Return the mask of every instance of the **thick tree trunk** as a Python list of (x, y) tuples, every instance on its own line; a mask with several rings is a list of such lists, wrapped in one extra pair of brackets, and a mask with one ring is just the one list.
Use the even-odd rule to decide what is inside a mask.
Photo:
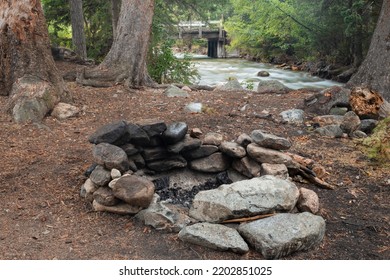
[(86, 41), (84, 27), (84, 22), (83, 7), (82, 0), (69, 0), (70, 8), (70, 13), (72, 29), (72, 41), (74, 50), (79, 57), (84, 61), (87, 57)]
[(118, 19), (119, 19), (121, 4), (121, 0), (111, 0), (111, 6), (112, 22), (113, 34), (113, 38), (115, 38), (117, 33), (116, 31), (118, 23)]
[(55, 66), (53, 58), (51, 54), (50, 45), (47, 28), (40, 1), (36, 0), (22, 0), (14, 1), (0, 0), (0, 95), (10, 96), (8, 104), (6, 109), (13, 114), (14, 119), (18, 122), (35, 121), (39, 121), (66, 95), (65, 85), (60, 75)]
[(359, 86), (368, 87), (378, 92), (388, 101), (390, 101), (390, 1), (383, 1), (381, 12), (375, 31), (372, 38), (370, 47), (367, 56), (360, 67), (357, 73), (353, 76), (348, 84), (351, 86)]
[(154, 10), (154, 0), (122, 0), (120, 15), (117, 28), (117, 35), (114, 39), (112, 46), (109, 52), (102, 63), (97, 67), (90, 70), (86, 70), (78, 75), (78, 82), (85, 85), (96, 86), (109, 86), (118, 83), (122, 83), (131, 88), (136, 88), (148, 84), (150, 80), (147, 74), (146, 64), (146, 60)]

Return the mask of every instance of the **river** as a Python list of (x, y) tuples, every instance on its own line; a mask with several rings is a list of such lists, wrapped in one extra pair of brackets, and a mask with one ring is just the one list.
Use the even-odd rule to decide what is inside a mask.
[[(278, 68), (274, 65), (254, 62), (241, 59), (232, 58), (224, 59), (211, 59), (204, 56), (194, 56), (193, 61), (200, 74), (200, 79), (197, 84), (214, 86), (226, 82), (229, 77), (234, 77), (245, 86), (251, 85), (255, 90), (260, 80), (269, 80), (274, 79), (278, 80), (291, 89), (310, 88), (325, 88), (341, 84), (330, 80), (326, 80), (313, 76), (306, 72), (298, 71), (285, 70)], [(257, 77), (257, 72), (264, 70), (270, 73), (270, 77)]]

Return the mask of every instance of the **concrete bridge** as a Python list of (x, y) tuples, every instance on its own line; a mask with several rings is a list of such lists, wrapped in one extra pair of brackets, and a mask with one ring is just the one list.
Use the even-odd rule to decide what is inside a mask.
[(215, 20), (211, 21), (204, 22), (200, 21), (181, 22), (178, 24), (179, 36), (180, 39), (197, 38), (203, 38), (208, 40), (208, 56), (214, 58), (225, 58), (227, 55), (225, 47), (227, 42), (226, 32), (223, 27), (223, 20)]

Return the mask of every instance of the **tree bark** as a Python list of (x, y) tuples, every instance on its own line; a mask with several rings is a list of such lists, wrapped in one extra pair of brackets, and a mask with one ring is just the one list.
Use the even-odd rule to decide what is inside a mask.
[(121, 0), (111, 0), (111, 6), (112, 22), (113, 34), (113, 38), (115, 38), (117, 33), (116, 31), (118, 23), (118, 19), (119, 19), (121, 4)]
[(74, 50), (79, 57), (84, 61), (87, 57), (86, 41), (84, 27), (84, 22), (83, 7), (82, 0), (69, 0), (70, 8), (70, 14), (72, 29), (72, 42)]
[(353, 76), (348, 84), (350, 86), (357, 86), (368, 87), (378, 92), (388, 101), (390, 101), (390, 1), (383, 1), (382, 7), (378, 22), (372, 38), (370, 47), (367, 55), (357, 73)]
[(117, 28), (117, 34), (113, 42), (112, 47), (102, 63), (94, 69), (86, 70), (78, 76), (77, 82), (84, 84), (97, 86), (101, 85), (106, 86), (123, 83), (130, 88), (135, 88), (152, 83), (147, 73), (146, 64), (146, 60), (154, 10), (154, 0), (122, 0), (120, 15)]
[(0, 0), (0, 94), (9, 96), (9, 100), (7, 106), (7, 111), (12, 112), (13, 118), (18, 122), (35, 121), (40, 121), (57, 103), (65, 98), (67, 94), (63, 80), (56, 67), (51, 52), (47, 28), (41, 4), (39, 0), (22, 0), (14, 1)]

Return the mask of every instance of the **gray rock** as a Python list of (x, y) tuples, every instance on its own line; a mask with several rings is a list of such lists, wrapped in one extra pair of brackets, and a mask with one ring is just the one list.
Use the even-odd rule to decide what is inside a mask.
[(246, 155), (246, 151), (245, 148), (234, 142), (231, 142), (223, 141), (219, 147), (220, 151), (231, 157), (236, 158), (242, 158)]
[(93, 156), (96, 162), (101, 165), (110, 170), (114, 168), (123, 171), (127, 171), (129, 168), (129, 164), (127, 155), (124, 150), (116, 146), (106, 143), (101, 143), (94, 146), (93, 149)]
[(120, 147), (120, 148), (124, 150), (127, 155), (127, 156), (131, 156), (136, 154), (140, 151), (132, 144), (128, 143), (129, 144), (126, 144)]
[(192, 128), (190, 131), (190, 136), (194, 138), (200, 138), (201, 135), (203, 135), (203, 132), (198, 128)]
[(112, 206), (117, 205), (120, 201), (119, 199), (115, 197), (111, 188), (107, 187), (101, 187), (93, 193), (93, 197), (95, 201), (96, 201), (100, 204), (106, 206)]
[(98, 190), (99, 186), (92, 182), (90, 178), (89, 177), (81, 187), (80, 192), (80, 197), (85, 198), (87, 201), (92, 202), (93, 200), (93, 195), (96, 190)]
[(105, 125), (96, 130), (88, 139), (90, 143), (95, 144), (105, 143), (114, 144), (123, 143), (123, 145), (126, 141), (130, 140), (130, 135), (128, 134), (127, 125), (124, 121), (120, 121), (118, 122), (117, 122)]
[(262, 164), (261, 165), (261, 174), (264, 175), (271, 175), (282, 179), (286, 179), (289, 177), (288, 168), (283, 164), (274, 164), (264, 163)]
[(294, 166), (293, 162), (291, 157), (279, 151), (274, 150), (261, 147), (254, 143), (247, 145), (247, 152), (250, 157), (251, 157), (256, 161), (260, 163), (280, 164), (284, 164), (288, 167)]
[(51, 115), (59, 120), (64, 120), (69, 118), (74, 117), (78, 115), (80, 111), (78, 107), (69, 104), (60, 102), (56, 105), (51, 113)]
[(90, 177), (90, 179), (96, 186), (101, 187), (107, 185), (111, 180), (111, 173), (103, 167), (99, 165), (98, 165), (91, 174)]
[(299, 189), (291, 182), (268, 175), (247, 180), (241, 181), (228, 185), (223, 185), (216, 189), (199, 192), (195, 197), (189, 213), (190, 216), (200, 221), (213, 222), (220, 222), (229, 219), (256, 215), (270, 213), (277, 211), (289, 211), (294, 208), (299, 196)]
[(178, 236), (182, 241), (202, 246), (221, 251), (225, 251), (229, 250), (238, 253), (243, 254), (249, 251), (249, 247), (240, 235), (235, 229), (225, 226), (217, 224), (203, 223), (198, 223), (193, 225), (185, 227), (184, 229), (180, 231)]
[(203, 140), (203, 144), (206, 145), (213, 145), (218, 146), (222, 143), (223, 139), (223, 135), (216, 133), (211, 132), (206, 134)]
[(335, 138), (341, 138), (343, 135), (343, 131), (340, 127), (339, 125), (328, 125), (326, 126), (317, 128), (315, 131), (317, 133), (323, 136), (325, 136)]
[(188, 130), (188, 126), (186, 123), (182, 122), (176, 122), (178, 123), (173, 123), (169, 125), (162, 135), (163, 141), (167, 144), (173, 144), (178, 142), (184, 138)]
[(128, 123), (127, 126), (127, 130), (130, 138), (130, 142), (136, 145), (143, 146), (145, 146), (149, 144), (150, 140), (150, 138), (146, 132), (137, 125), (132, 123)]
[(257, 76), (262, 77), (266, 77), (270, 76), (270, 73), (266, 71), (262, 70), (264, 71), (259, 71), (257, 74)]
[(217, 146), (211, 145), (201, 145), (199, 148), (187, 151), (181, 154), (188, 160), (198, 159), (201, 158), (206, 157), (210, 155), (219, 151), (219, 149)]
[(332, 115), (336, 115), (343, 116), (348, 112), (348, 108), (346, 107), (333, 107), (332, 109), (331, 107), (329, 114)]
[(251, 138), (248, 134), (245, 133), (241, 133), (243, 134), (240, 134), (238, 138), (236, 139), (236, 143), (245, 148), (251, 143), (252, 143), (252, 139)]
[(368, 136), (367, 134), (362, 131), (358, 130), (357, 130), (353, 132), (349, 135), (353, 138), (361, 139), (362, 138), (367, 138)]
[(170, 232), (178, 232), (191, 222), (191, 220), (188, 216), (183, 213), (179, 211), (173, 206), (169, 206), (161, 202), (156, 202), (151, 204), (148, 208), (139, 212), (135, 217), (144, 223), (145, 225), (150, 226), (157, 230), (165, 231)]
[(170, 153), (163, 147), (155, 147), (151, 148), (145, 148), (141, 153), (146, 162), (152, 161), (161, 160), (166, 158), (170, 156)]
[(231, 91), (240, 90), (244, 90), (244, 89), (237, 79), (233, 78), (227, 82), (221, 85), (219, 85), (214, 89), (217, 90)]
[(136, 124), (140, 126), (140, 128), (146, 132), (149, 137), (157, 136), (162, 134), (167, 128), (166, 124), (162, 121), (154, 119), (145, 119), (147, 120), (143, 120)]
[(340, 127), (345, 133), (350, 134), (359, 129), (361, 123), (360, 120), (359, 116), (354, 112), (352, 111), (350, 111), (344, 115), (342, 123), (341, 122)]
[(258, 177), (260, 176), (261, 172), (261, 166), (255, 161), (249, 157), (245, 157), (241, 159), (234, 160), (232, 164), (232, 168), (249, 178)]
[(350, 107), (349, 100), (351, 91), (345, 88), (336, 86), (329, 88), (325, 89), (318, 93), (316, 93), (304, 99), (305, 112), (309, 113), (313, 113), (319, 115), (328, 115), (331, 109), (336, 106), (343, 107)]
[(277, 80), (261, 80), (258, 85), (257, 92), (258, 93), (260, 94), (273, 93), (281, 94), (289, 92), (291, 89), (287, 87), (279, 81)]
[(304, 111), (300, 109), (290, 109), (292, 110), (287, 110), (280, 113), (281, 118), (282, 116), (282, 121), (287, 123), (294, 124), (300, 124), (304, 122)]
[(300, 212), (309, 212), (313, 214), (316, 214), (319, 210), (319, 200), (318, 196), (314, 191), (304, 188), (300, 188), (300, 195), (297, 204), (297, 208), (298, 208)]
[(95, 211), (104, 212), (108, 212), (116, 214), (125, 215), (131, 214), (130, 215), (138, 213), (143, 208), (141, 207), (134, 206), (124, 203), (123, 202), (113, 206), (106, 206), (99, 203), (95, 200), (93, 202), (93, 208)]
[(291, 254), (298, 251), (307, 250), (319, 245), (323, 239), (325, 232), (325, 222), (323, 218), (307, 212), (303, 213), (297, 214), (284, 213), (275, 215), (275, 216), (241, 225), (238, 230), (247, 242), (251, 245), (267, 259), (277, 259)]
[(155, 191), (154, 185), (151, 181), (141, 177), (133, 175), (124, 176), (117, 180), (112, 189), (114, 196), (131, 205), (143, 208), (147, 208), (151, 202), (154, 194), (154, 189)]
[(188, 135), (186, 135), (183, 140), (175, 144), (168, 146), (167, 149), (169, 152), (177, 154), (179, 153), (183, 153), (187, 151), (199, 148), (201, 146), (202, 142), (200, 139), (194, 138)]
[(204, 172), (211, 173), (215, 173), (224, 171), (228, 169), (230, 165), (230, 159), (222, 153), (218, 152), (211, 155), (207, 157), (194, 160), (189, 163), (189, 167), (194, 170)]
[(134, 164), (135, 164), (137, 168), (141, 169), (145, 167), (146, 165), (144, 158), (139, 154), (134, 155), (129, 157), (128, 156), (129, 162), (134, 162)]
[(157, 161), (149, 162), (147, 163), (147, 167), (152, 170), (159, 172), (162, 172), (178, 168), (183, 168), (187, 166), (187, 162), (182, 156), (178, 155), (174, 155), (165, 159)]
[(251, 137), (252, 141), (262, 147), (267, 148), (278, 150), (286, 150), (290, 148), (292, 144), (291, 143), (288, 139), (266, 133), (260, 130), (255, 130), (251, 132)]
[(170, 85), (164, 92), (164, 94), (168, 97), (187, 97), (189, 96), (188, 92), (177, 87), (173, 85)]
[(371, 119), (364, 119), (360, 121), (362, 122), (361, 123), (359, 129), (362, 131), (367, 134), (371, 134), (374, 128), (377, 126), (378, 122), (377, 120)]
[(111, 178), (113, 179), (117, 179), (121, 177), (122, 175), (120, 171), (116, 169), (112, 169), (110, 175), (111, 173)]
[(313, 122), (316, 123), (317, 123), (321, 126), (332, 125), (339, 125), (341, 124), (343, 120), (343, 116), (335, 115), (323, 115), (321, 116), (317, 116), (313, 118)]
[(184, 110), (187, 112), (192, 113), (201, 113), (203, 108), (203, 107), (202, 103), (192, 102), (185, 106)]

